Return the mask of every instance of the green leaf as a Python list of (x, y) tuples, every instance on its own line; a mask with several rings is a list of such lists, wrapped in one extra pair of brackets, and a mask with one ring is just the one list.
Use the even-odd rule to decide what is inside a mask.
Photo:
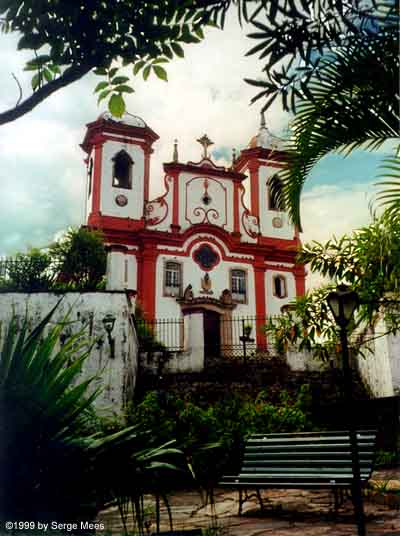
[(31, 85), (34, 92), (38, 87), (39, 85), (39, 75), (38, 73), (34, 75), (31, 81)]
[(194, 29), (194, 33), (201, 39), (204, 39), (204, 33), (201, 27), (198, 27)]
[(113, 115), (117, 117), (121, 117), (124, 113), (126, 108), (125, 103), (123, 97), (119, 94), (113, 94), (110, 99), (108, 105), (109, 110), (112, 114)]
[(129, 81), (130, 80), (129, 77), (123, 76), (117, 76), (111, 80), (111, 83), (114, 85), (124, 84), (124, 83)]
[(146, 80), (148, 79), (150, 73), (151, 67), (149, 64), (148, 67), (147, 65), (143, 71), (143, 79)]
[(168, 80), (167, 74), (166, 70), (162, 67), (158, 65), (153, 65), (153, 69), (158, 78), (159, 78), (167, 82)]
[(99, 82), (94, 90), (94, 93), (98, 92), (108, 87), (109, 83), (106, 81), (101, 81), (103, 82)]
[(115, 67), (111, 69), (110, 69), (108, 73), (109, 78), (112, 79), (115, 75), (117, 73), (118, 69), (119, 68)]
[(39, 36), (38, 34), (34, 34), (30, 33), (30, 34), (23, 35), (19, 41), (17, 47), (18, 50), (24, 49), (28, 49), (37, 50), (42, 47), (44, 43), (44, 39), (43, 36)]
[(97, 68), (93, 70), (94, 74), (99, 75), (97, 76), (102, 76), (107, 75), (107, 70), (104, 68)]
[(164, 44), (163, 43), (162, 48), (163, 53), (167, 58), (172, 59), (173, 57), (173, 53), (168, 45)]
[(100, 93), (98, 98), (97, 103), (98, 104), (111, 93), (112, 90), (111, 89), (107, 89), (105, 90), (104, 90)]
[(54, 74), (60, 74), (61, 72), (60, 67), (58, 65), (54, 64), (49, 64), (48, 67)]
[(177, 43), (176, 42), (172, 42), (171, 45), (170, 45), (174, 52), (177, 56), (183, 58), (184, 56), (184, 51), (182, 47)]
[(133, 69), (133, 74), (135, 75), (142, 69), (146, 62), (143, 60), (142, 60), (135, 63)]
[(53, 80), (53, 76), (52, 72), (48, 69), (45, 69), (43, 70), (44, 78), (49, 82)]
[[(50, 56), (48, 55), (40, 55), (27, 62), (26, 66), (27, 65), (32, 66), (32, 67), (37, 69), (37, 68), (42, 66), (46, 64), (46, 63), (50, 61)], [(28, 69), (31, 70), (33, 69)]]
[(134, 93), (134, 89), (129, 86), (125, 85), (120, 85), (113, 88), (115, 92), (124, 93), (130, 93), (128, 94)]
[(161, 58), (163, 57), (155, 59), (152, 63), (152, 65), (154, 65), (162, 63), (169, 63), (169, 60), (166, 58)]

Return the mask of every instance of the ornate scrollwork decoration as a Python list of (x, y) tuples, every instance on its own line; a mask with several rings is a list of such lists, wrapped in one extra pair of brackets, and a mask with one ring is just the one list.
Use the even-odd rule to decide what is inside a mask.
[(169, 208), (166, 198), (170, 190), (170, 185), (173, 179), (169, 176), (165, 176), (164, 181), (166, 191), (163, 195), (147, 203), (145, 209), (145, 218), (147, 226), (154, 226), (159, 224), (163, 222), (168, 216)]
[(254, 239), (259, 236), (260, 232), (259, 220), (257, 216), (252, 215), (248, 208), (245, 205), (244, 200), (245, 190), (242, 186), (241, 191), (241, 204), (244, 209), (241, 218), (243, 227), (246, 233), (249, 237)]

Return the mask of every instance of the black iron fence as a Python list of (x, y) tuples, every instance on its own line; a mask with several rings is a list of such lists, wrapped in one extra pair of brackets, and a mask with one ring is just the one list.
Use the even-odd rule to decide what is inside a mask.
[(56, 278), (60, 270), (60, 264), (47, 256), (33, 257), (20, 255), (16, 257), (6, 257), (0, 258), (0, 286), (10, 284), (14, 290), (42, 290), (47, 288)]
[[(217, 358), (253, 360), (264, 359), (274, 354), (274, 342), (270, 335), (266, 336), (264, 328), (268, 321), (267, 317), (251, 315), (226, 318), (221, 316), (219, 320), (219, 330), (213, 330), (212, 336), (220, 339), (213, 344), (206, 344), (211, 334), (204, 332), (204, 345), (206, 358)], [(160, 318), (158, 319), (136, 319), (136, 327), (140, 346), (143, 351), (150, 351), (165, 350), (173, 352), (177, 352), (191, 349), (185, 348), (184, 329), (184, 318)]]
[(221, 317), (220, 322), (220, 330), (221, 338), (220, 351), (221, 357), (229, 359), (237, 359), (252, 360), (263, 359), (274, 354), (274, 342), (270, 335), (266, 336), (264, 328), (268, 321), (268, 317), (262, 316), (251, 315), (247, 316), (234, 316), (230, 318)]
[(146, 351), (158, 351), (167, 350), (173, 352), (183, 351), (184, 347), (184, 322), (183, 318), (170, 318), (152, 319), (150, 320), (141, 318), (136, 320), (136, 326), (139, 343), (141, 350)]

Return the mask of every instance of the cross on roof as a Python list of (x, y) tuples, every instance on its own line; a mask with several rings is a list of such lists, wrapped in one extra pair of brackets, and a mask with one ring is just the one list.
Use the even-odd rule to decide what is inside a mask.
[(214, 141), (213, 143), (205, 133), (202, 137), (196, 140), (198, 142), (202, 145), (203, 149), (203, 158), (209, 158), (208, 153), (208, 147), (214, 144)]

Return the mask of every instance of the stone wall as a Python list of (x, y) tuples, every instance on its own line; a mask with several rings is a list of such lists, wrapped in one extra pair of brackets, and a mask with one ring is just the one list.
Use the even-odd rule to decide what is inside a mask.
[[(97, 408), (110, 414), (119, 412), (126, 401), (132, 398), (137, 374), (137, 360), (138, 348), (136, 335), (131, 318), (131, 305), (124, 292), (69, 292), (62, 294), (46, 292), (28, 294), (22, 293), (0, 293), (0, 338), (4, 333), (5, 325), (10, 319), (13, 313), (24, 319), (26, 311), (34, 326), (60, 301), (51, 321), (52, 323), (63, 321), (68, 314), (68, 322), (62, 332), (64, 341), (73, 334), (81, 330), (93, 344), (90, 355), (85, 362), (82, 372), (82, 379), (98, 375), (91, 388), (101, 387), (102, 391), (96, 401)], [(114, 342), (114, 357), (102, 319), (108, 314), (116, 319), (111, 335)]]

